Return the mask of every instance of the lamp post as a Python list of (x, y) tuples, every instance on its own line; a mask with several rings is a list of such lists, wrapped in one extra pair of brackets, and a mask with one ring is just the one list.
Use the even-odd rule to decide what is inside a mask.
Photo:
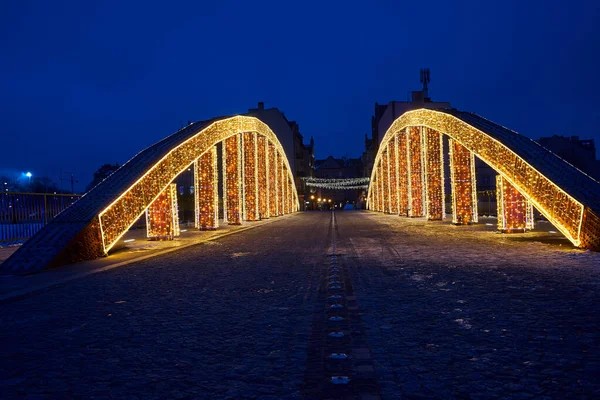
[(32, 174), (31, 172), (27, 172), (25, 175), (27, 178), (28, 176), (28, 182), (29, 188), (31, 191), (31, 180)]

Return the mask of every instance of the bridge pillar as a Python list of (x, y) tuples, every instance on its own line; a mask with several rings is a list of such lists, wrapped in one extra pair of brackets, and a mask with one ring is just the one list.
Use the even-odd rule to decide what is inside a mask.
[(445, 216), (444, 172), (443, 161), (443, 147), (442, 134), (432, 129), (427, 128), (423, 128), (423, 141), (425, 173), (425, 180), (427, 215), (427, 220), (443, 220)]
[(421, 217), (426, 215), (426, 201), (424, 179), (424, 164), (422, 154), (422, 140), (421, 127), (409, 127), (407, 139), (408, 165), (409, 186), (408, 199), (409, 216), (414, 217)]
[(169, 184), (165, 190), (152, 202), (146, 211), (147, 237), (152, 240), (171, 240), (180, 235), (177, 202), (176, 184)]
[(223, 176), (224, 217), (227, 223), (231, 225), (240, 225), (242, 222), (242, 198), (243, 194), (242, 187), (242, 157), (241, 134), (236, 134), (224, 140), (223, 151), (223, 167), (224, 171)]
[(257, 137), (257, 132), (245, 132), (242, 134), (243, 142), (243, 154), (244, 162), (243, 166), (244, 170), (244, 192), (243, 196), (244, 204), (244, 220), (249, 221), (255, 221), (259, 220), (258, 182)]
[(389, 168), (390, 174), (389, 173), (390, 194), (390, 213), (398, 215), (399, 213), (399, 206), (398, 197), (399, 193), (398, 182), (398, 158), (397, 135), (395, 135), (390, 141), (388, 145), (389, 164)]
[(453, 223), (459, 225), (464, 225), (478, 222), (477, 201), (474, 160), (474, 154), (455, 140), (449, 139), (450, 157), (450, 166), (453, 210)]
[(269, 196), (268, 173), (269, 169), (268, 162), (268, 153), (269, 149), (268, 140), (264, 135), (258, 135), (257, 139), (257, 159), (258, 163), (257, 167), (258, 179), (258, 197), (259, 219), (265, 219), (270, 217), (269, 209)]
[(194, 162), (194, 193), (195, 215), (195, 228), (202, 230), (215, 230), (218, 226), (218, 181), (217, 158), (217, 149), (214, 145)]
[(377, 169), (378, 183), (378, 192), (377, 211), (382, 212), (384, 212), (385, 209), (384, 204), (385, 190), (383, 174), (383, 162), (381, 159)]
[(514, 185), (500, 175), (496, 176), (496, 185), (498, 217), (498, 229), (504, 233), (526, 232), (526, 231), (534, 228), (533, 207), (530, 201), (518, 191)]
[(269, 200), (269, 212), (270, 216), (274, 217), (279, 216), (278, 187), (278, 172), (277, 153), (276, 149), (273, 144), (269, 143), (268, 146), (268, 163), (269, 172), (268, 170)]
[(383, 152), (381, 159), (382, 169), (382, 177), (383, 191), (382, 195), (383, 203), (383, 207), (382, 211), (385, 213), (390, 213), (391, 195), (390, 181), (389, 154), (388, 147)]
[(399, 196), (398, 200), (399, 204), (399, 215), (409, 216), (409, 200), (410, 182), (408, 172), (408, 162), (407, 133), (402, 131), (396, 135), (397, 144), (398, 178)]

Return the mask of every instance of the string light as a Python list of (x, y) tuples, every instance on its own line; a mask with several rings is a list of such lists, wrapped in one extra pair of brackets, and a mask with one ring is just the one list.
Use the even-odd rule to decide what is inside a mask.
[(408, 136), (403, 130), (397, 134), (398, 148), (398, 163), (399, 161), (398, 177), (400, 190), (399, 194), (400, 212), (401, 215), (408, 215), (408, 211), (410, 208), (409, 200), (410, 186), (409, 172), (410, 170), (408, 162), (408, 145), (407, 147)]
[(305, 177), (300, 178), (308, 185), (310, 183), (333, 183), (341, 185), (351, 185), (368, 184), (371, 179), (367, 177), (353, 178), (339, 178), (341, 179), (333, 178), (323, 178)]
[[(495, 138), (462, 120), (446, 112), (422, 109), (405, 113), (394, 121), (386, 133), (380, 145), (380, 151), (376, 156), (374, 165), (377, 165), (382, 155), (381, 151), (396, 133), (413, 126), (425, 126), (447, 135), (466, 147), (520, 190), (530, 201), (533, 206), (576, 246), (584, 248), (600, 249), (600, 216), (595, 213), (589, 205), (585, 206), (518, 155), (506, 145)], [(367, 197), (373, 200), (374, 188), (371, 184)], [(376, 174), (373, 170), (372, 177)]]
[(509, 233), (518, 232), (523, 232), (534, 228), (533, 207), (526, 197), (518, 191), (518, 189), (500, 175), (497, 175), (496, 180), (498, 219), (498, 229), (503, 232)]
[(241, 182), (242, 176), (242, 166), (243, 162), (241, 148), (241, 134), (227, 138), (224, 142), (224, 163), (224, 196), (226, 205), (227, 217), (227, 223), (230, 225), (240, 225), (243, 219), (242, 200), (243, 195)]
[[(232, 175), (238, 169), (236, 176), (242, 179), (241, 145), (233, 152), (238, 154), (237, 158), (233, 155), (228, 155), (227, 142), (234, 147), (242, 132), (256, 132), (268, 138), (269, 153), (282, 155), (282, 165), (286, 165), (288, 175), (291, 180), (291, 171), (283, 149), (276, 136), (266, 124), (254, 117), (236, 116), (216, 121), (183, 141), (173, 148), (159, 160), (152, 164), (148, 170), (135, 182), (124, 191), (110, 204), (98, 214), (98, 221), (103, 253), (107, 253), (147, 209), (150, 204), (163, 192), (175, 177), (188, 168), (200, 156), (218, 143), (223, 141), (223, 162), (225, 170), (223, 176), (224, 197), (223, 202), (225, 217), (228, 223), (231, 212), (229, 208), (232, 204), (238, 203), (236, 211), (238, 215), (233, 221), (240, 222), (240, 213), (243, 207), (239, 202), (244, 194), (242, 190), (237, 191), (235, 183), (227, 178), (227, 161), (236, 162), (230, 171)], [(294, 186), (290, 190), (294, 200), (297, 204), (298, 197)], [(233, 197), (229, 200), (230, 193)], [(296, 204), (293, 209), (298, 208)], [(238, 184), (243, 181), (238, 180)], [(231, 194), (227, 189), (231, 189)]]
[(217, 149), (214, 145), (194, 162), (194, 192), (196, 217), (195, 222), (195, 227), (201, 230), (214, 230), (218, 228), (218, 178), (217, 155)]
[(443, 220), (445, 217), (445, 205), (443, 155), (443, 139), (440, 133), (428, 128), (424, 128), (423, 134), (424, 142), (424, 157), (426, 168), (425, 174), (426, 190), (427, 220)]
[(474, 154), (455, 140), (450, 139), (449, 143), (450, 151), (450, 163), (452, 194), (453, 214), (453, 224), (464, 225), (478, 222), (476, 187), (474, 165)]
[(152, 203), (148, 208), (146, 212), (146, 217), (147, 237), (152, 240), (172, 240), (180, 235), (179, 228), (176, 185), (171, 183)]
[(419, 127), (413, 127), (409, 129), (408, 139), (409, 161), (410, 171), (409, 175), (410, 183), (410, 217), (421, 217), (425, 215), (424, 187), (423, 182), (423, 168), (421, 134)]
[(257, 140), (257, 158), (258, 164), (257, 168), (258, 178), (258, 182), (259, 218), (264, 219), (269, 218), (269, 186), (268, 173), (269, 169), (268, 164), (268, 151), (269, 147), (267, 144), (267, 138), (262, 135), (258, 135)]
[(245, 221), (254, 221), (259, 220), (258, 181), (257, 136), (256, 132), (246, 132), (242, 134), (243, 139), (244, 157), (244, 187)]

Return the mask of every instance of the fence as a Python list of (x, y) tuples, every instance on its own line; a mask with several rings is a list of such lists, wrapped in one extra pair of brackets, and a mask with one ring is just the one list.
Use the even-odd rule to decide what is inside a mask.
[(3, 192), (5, 193), (0, 193), (0, 242), (16, 241), (26, 239), (34, 234), (61, 212), (80, 198), (83, 195), (69, 194), (50, 194)]

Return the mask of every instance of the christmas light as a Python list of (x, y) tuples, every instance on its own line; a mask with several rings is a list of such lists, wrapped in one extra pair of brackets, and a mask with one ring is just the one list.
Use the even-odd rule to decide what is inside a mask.
[(521, 232), (525, 232), (534, 228), (533, 207), (526, 197), (518, 191), (518, 189), (500, 175), (497, 175), (496, 180), (498, 219), (498, 229), (503, 232), (508, 233)]
[[(511, 142), (506, 144), (449, 113), (425, 109), (420, 109), (405, 113), (394, 121), (386, 133), (380, 145), (380, 149), (375, 159), (374, 165), (378, 166), (389, 141), (401, 132), (421, 126), (429, 128), (446, 135), (470, 151), (491, 167), (529, 199), (531, 204), (576, 246), (596, 249), (600, 248), (600, 217), (590, 208), (591, 204), (586, 206), (540, 172), (510, 148)], [(374, 209), (375, 191), (373, 183), (368, 189), (369, 209)], [(374, 168), (371, 179), (377, 174)], [(410, 189), (410, 183), (403, 186)], [(492, 125), (490, 129), (499, 129)], [(399, 169), (401, 170), (402, 156)], [(512, 134), (507, 132), (502, 135)], [(409, 194), (415, 191), (409, 190)]]
[(408, 149), (410, 172), (409, 176), (410, 182), (410, 217), (420, 217), (425, 215), (425, 201), (423, 179), (422, 141), (421, 136), (421, 131), (419, 127), (413, 127), (409, 129), (408, 136)]
[(179, 228), (176, 185), (171, 183), (152, 203), (148, 208), (146, 212), (146, 216), (147, 238), (154, 240), (170, 240), (180, 235)]
[(474, 164), (474, 154), (459, 143), (454, 140), (450, 139), (449, 143), (450, 153), (450, 164), (452, 195), (453, 213), (453, 223), (463, 225), (474, 223), (478, 221), (476, 188)]
[(195, 227), (201, 230), (213, 230), (218, 228), (218, 182), (217, 149), (214, 145), (194, 162), (194, 177), (195, 220)]
[(432, 129), (424, 128), (423, 133), (423, 145), (425, 165), (426, 200), (427, 208), (427, 220), (443, 220), (445, 217), (445, 205), (443, 155), (443, 139), (441, 134)]
[(242, 134), (244, 153), (244, 200), (245, 216), (244, 220), (249, 221), (254, 221), (259, 220), (258, 177), (258, 157), (257, 152), (258, 149), (257, 136), (256, 132), (246, 132)]
[[(224, 196), (223, 203), (226, 221), (232, 214), (239, 214), (231, 222), (241, 222), (243, 207), (241, 200), (244, 195), (242, 177), (243, 157), (240, 137), (243, 132), (255, 132), (266, 137), (269, 155), (281, 154), (281, 165), (285, 165), (289, 180), (292, 179), (291, 170), (283, 149), (276, 136), (266, 124), (256, 118), (243, 116), (236, 116), (214, 122), (173, 147), (167, 154), (150, 166), (144, 174), (123, 192), (110, 204), (98, 214), (99, 229), (102, 242), (102, 250), (106, 254), (171, 183), (176, 176), (190, 167), (194, 161), (219, 142), (223, 142), (223, 162), (224, 172), (223, 176)], [(295, 187), (291, 185), (290, 194), (297, 203), (298, 198)], [(228, 174), (238, 177), (237, 182), (228, 178)], [(237, 204), (234, 210), (227, 209)], [(292, 208), (298, 208), (296, 203)], [(282, 178), (275, 176), (278, 181)], [(274, 196), (269, 194), (270, 199)]]

